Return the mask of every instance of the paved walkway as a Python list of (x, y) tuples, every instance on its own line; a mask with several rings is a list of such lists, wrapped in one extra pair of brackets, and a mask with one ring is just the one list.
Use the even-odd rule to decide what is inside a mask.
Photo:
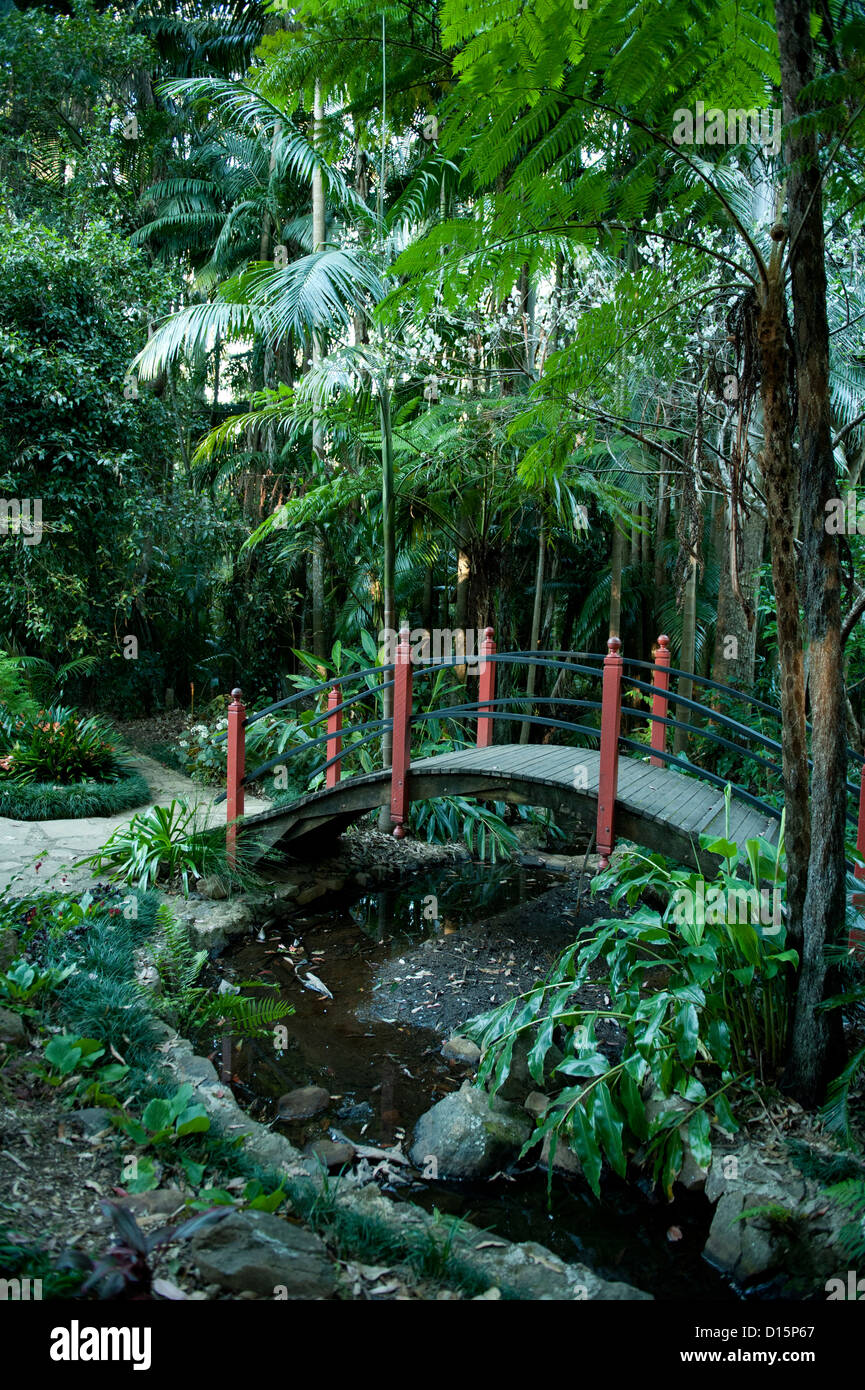
[[(19, 821), (0, 817), (0, 890), (5, 889), (14, 878), (16, 890), (24, 892), (40, 887), (83, 889), (93, 883), (96, 876), (88, 869), (71, 869), (75, 861), (99, 849), (115, 829), (128, 823), (134, 815), (148, 809), (141, 806), (114, 816), (36, 821)], [(137, 769), (148, 783), (152, 798), (146, 805), (168, 806), (173, 799), (200, 804), (213, 824), (225, 819), (225, 804), (212, 805), (217, 791), (194, 782), (183, 774), (138, 753), (135, 758)], [(250, 813), (266, 810), (270, 803), (248, 796), (245, 809)]]

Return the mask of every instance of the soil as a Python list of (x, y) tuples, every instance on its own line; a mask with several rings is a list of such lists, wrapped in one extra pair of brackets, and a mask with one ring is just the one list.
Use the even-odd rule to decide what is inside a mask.
[[(583, 928), (603, 917), (619, 917), (602, 894), (590, 899), (585, 879), (581, 892), (577, 874), (533, 900), (518, 904), (493, 916), (457, 927), (446, 916), (435, 931), (414, 949), (380, 963), (373, 987), (374, 998), (360, 1014), (432, 1028), (444, 1037), (459, 1030), (469, 1019), (529, 990), (543, 979), (557, 958)], [(590, 1008), (609, 1001), (600, 989), (590, 984), (583, 992), (582, 1003)]]
[[(0, 1043), (0, 1195), (0, 1224), (6, 1237), (24, 1247), (37, 1248), (55, 1258), (73, 1248), (96, 1259), (105, 1254), (115, 1239), (112, 1225), (99, 1206), (102, 1201), (117, 1201), (132, 1210), (139, 1228), (148, 1236), (193, 1214), (182, 1208), (195, 1193), (177, 1183), (176, 1174), (166, 1175), (162, 1188), (139, 1194), (127, 1194), (120, 1181), (126, 1145), (111, 1127), (91, 1136), (82, 1132), (77, 1110), (68, 1108), (60, 1095), (35, 1076), (42, 1050), (5, 1048)], [(459, 1300), (463, 1295), (416, 1275), (404, 1266), (373, 1265), (333, 1256), (340, 1272), (339, 1298), (364, 1301)], [(180, 1241), (157, 1249), (149, 1259), (157, 1298), (233, 1301), (237, 1296), (201, 1279)], [(224, 1185), (242, 1187), (245, 1180), (225, 1180)], [(257, 1297), (251, 1293), (238, 1296), (244, 1299)]]

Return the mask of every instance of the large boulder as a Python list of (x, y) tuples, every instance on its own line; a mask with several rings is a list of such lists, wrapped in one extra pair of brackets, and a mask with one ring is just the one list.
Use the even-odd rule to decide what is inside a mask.
[(434, 1175), (441, 1178), (469, 1179), (486, 1176), (513, 1162), (534, 1127), (530, 1118), (521, 1107), (502, 1100), (474, 1087), (467, 1080), (458, 1091), (446, 1096), (421, 1117), (416, 1126), (410, 1153), (411, 1160), (421, 1170), (428, 1169), (432, 1161)]
[(25, 1045), (27, 1041), (27, 1032), (21, 1015), (11, 1010), (4, 1008), (0, 1008), (0, 1042), (21, 1046)]
[(336, 1288), (335, 1268), (321, 1239), (309, 1230), (262, 1211), (248, 1210), (234, 1213), (195, 1236), (189, 1241), (192, 1259), (204, 1279), (236, 1293), (254, 1293), (269, 1299), (321, 1299), (331, 1297)]
[(839, 1273), (841, 1261), (836, 1240), (846, 1214), (828, 1202), (819, 1184), (804, 1176), (791, 1160), (780, 1155), (766, 1159), (756, 1147), (746, 1142), (726, 1150), (716, 1148), (705, 1189), (708, 1200), (717, 1203), (704, 1253), (709, 1262), (732, 1276), (741, 1285), (768, 1277), (777, 1277), (791, 1296), (801, 1297), (816, 1293), (821, 1296), (826, 1277)]
[(12, 928), (8, 927), (0, 929), (0, 971), (6, 972), (20, 955), (20, 945), (18, 936)]

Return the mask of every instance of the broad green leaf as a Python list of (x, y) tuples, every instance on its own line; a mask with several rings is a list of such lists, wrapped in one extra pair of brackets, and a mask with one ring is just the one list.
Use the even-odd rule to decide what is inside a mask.
[(65, 1036), (52, 1039), (45, 1048), (45, 1057), (54, 1069), (63, 1075), (67, 1075), (74, 1070), (81, 1058), (82, 1054), (81, 1049), (71, 1037)]
[(591, 1077), (603, 1075), (610, 1070), (610, 1062), (602, 1053), (596, 1053), (567, 1058), (556, 1067), (556, 1075), (563, 1075), (569, 1077)]
[(648, 1137), (648, 1125), (644, 1104), (639, 1086), (627, 1070), (623, 1070), (619, 1089), (619, 1096), (623, 1105), (628, 1124), (632, 1132), (640, 1142), (644, 1142)]
[(708, 1167), (711, 1162), (712, 1148), (711, 1142), (709, 1117), (704, 1109), (700, 1109), (693, 1112), (688, 1123), (688, 1143), (694, 1158), (698, 1165), (704, 1168)]
[(601, 1081), (593, 1090), (589, 1099), (589, 1104), (595, 1132), (612, 1167), (620, 1176), (625, 1177), (627, 1163), (623, 1148), (623, 1134), (624, 1122), (620, 1111), (614, 1100), (606, 1083)]
[(173, 1118), (170, 1102), (160, 1098), (154, 1098), (148, 1103), (142, 1114), (142, 1123), (149, 1131), (156, 1132), (169, 1127)]
[(680, 1058), (686, 1066), (692, 1065), (695, 1059), (699, 1032), (699, 1019), (697, 1010), (693, 1003), (686, 1003), (677, 1012), (674, 1019), (673, 1030)]
[(731, 1133), (738, 1133), (739, 1126), (735, 1119), (727, 1098), (725, 1094), (721, 1093), (714, 1098), (714, 1110), (719, 1123), (725, 1130)]
[(577, 1103), (569, 1113), (569, 1142), (579, 1158), (584, 1174), (595, 1196), (600, 1198), (600, 1177), (602, 1169), (602, 1159), (600, 1149), (596, 1141), (589, 1118), (581, 1104)]
[(190, 1107), (178, 1118), (176, 1126), (176, 1136), (182, 1137), (192, 1133), (209, 1131), (210, 1127), (210, 1118), (202, 1105), (195, 1105)]

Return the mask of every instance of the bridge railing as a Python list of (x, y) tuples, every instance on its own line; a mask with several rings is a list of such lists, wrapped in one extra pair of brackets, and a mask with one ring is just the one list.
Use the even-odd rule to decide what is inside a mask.
[[(780, 721), (779, 711), (756, 697), (671, 666), (668, 636), (659, 636), (653, 663), (622, 657), (619, 638), (609, 638), (607, 655), (545, 651), (498, 653), (492, 628), (487, 628), (477, 657), (458, 656), (443, 661), (413, 660), (409, 631), (403, 629), (393, 663), (341, 675), (304, 688), (249, 717), (240, 690), (233, 690), (228, 720), (227, 834), (230, 853), (234, 850), (237, 820), (243, 815), (245, 788), (301, 752), (324, 746), (327, 758), (313, 775), (324, 772), (328, 789), (339, 785), (344, 758), (392, 730), (390, 814), (395, 836), (403, 836), (410, 806), (411, 728), (432, 720), (476, 719), (476, 746), (491, 747), (496, 720), (563, 729), (599, 743), (599, 765), (596, 842), (603, 866), (614, 848), (619, 746), (649, 755), (651, 765), (673, 767), (723, 789), (730, 783), (739, 798), (777, 820), (782, 812), (747, 788), (667, 751), (667, 729), (682, 730), (705, 739), (768, 772), (781, 787), (781, 742), (729, 715), (669, 689), (671, 677), (679, 677)], [(305, 723), (305, 732), (325, 723), (327, 731), (277, 755), (246, 775), (246, 731), (266, 716), (326, 691), (327, 709)], [(499, 666), (535, 665), (601, 681), (601, 700), (552, 696), (496, 696), (496, 670)], [(414, 713), (413, 681), (449, 669), (476, 666), (479, 686), (477, 701)], [(860, 777), (846, 784), (855, 808), (846, 810), (847, 821), (858, 827), (856, 876), (865, 880), (865, 758), (847, 749)], [(352, 742), (343, 746), (343, 713), (393, 688), (393, 718), (369, 719), (351, 726)], [(622, 718), (649, 725), (649, 744), (622, 733)], [(555, 715), (572, 709), (600, 712), (598, 727)], [(623, 705), (623, 689), (651, 700), (649, 710)], [(670, 706), (710, 721), (700, 726), (669, 714)], [(514, 705), (535, 709), (547, 705), (557, 712), (548, 716), (513, 711)], [(356, 693), (345, 697), (344, 687), (362, 680), (366, 684)]]

